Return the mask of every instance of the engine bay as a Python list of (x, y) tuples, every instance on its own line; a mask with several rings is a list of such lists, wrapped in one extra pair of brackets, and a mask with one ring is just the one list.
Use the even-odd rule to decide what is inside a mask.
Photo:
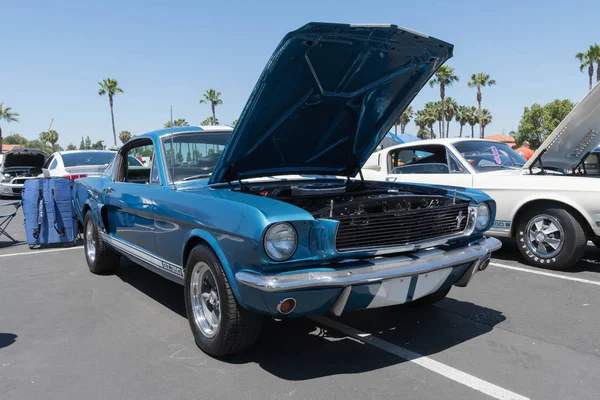
[(337, 219), (350, 216), (388, 213), (395, 215), (413, 210), (419, 210), (466, 202), (462, 199), (438, 194), (430, 194), (416, 193), (383, 183), (370, 183), (352, 182), (345, 184), (325, 184), (315, 183), (291, 185), (271, 185), (257, 186), (246, 188), (247, 193), (283, 201), (297, 206), (309, 212), (316, 218)]

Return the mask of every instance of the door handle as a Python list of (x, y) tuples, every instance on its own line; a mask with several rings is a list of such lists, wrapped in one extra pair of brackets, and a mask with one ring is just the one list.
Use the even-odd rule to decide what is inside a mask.
[(104, 187), (103, 190), (105, 193), (108, 193), (114, 190), (113, 188), (109, 187)]

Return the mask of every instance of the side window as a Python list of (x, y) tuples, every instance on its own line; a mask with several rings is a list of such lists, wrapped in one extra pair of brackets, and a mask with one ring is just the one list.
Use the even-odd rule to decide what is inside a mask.
[(55, 169), (58, 163), (58, 161), (55, 157), (49, 167), (50, 171), (51, 170)]
[(42, 168), (45, 169), (49, 169), (49, 165), (56, 159), (54, 158), (56, 157), (52, 156), (47, 159)]
[(450, 171), (450, 173), (456, 174), (465, 173), (465, 170), (460, 164), (453, 156), (449, 151), (448, 153), (448, 163)]
[(154, 152), (154, 146), (150, 140), (138, 140), (134, 146), (128, 149), (126, 153), (122, 154), (120, 170), (118, 180), (122, 182), (141, 184), (146, 184), (150, 183), (150, 167), (146, 166), (150, 158)]
[(151, 174), (150, 183), (155, 184), (160, 184), (160, 179), (159, 175), (158, 164), (156, 154), (152, 154), (151, 167)]
[(115, 162), (116, 157), (112, 159), (112, 160), (109, 164), (105, 170), (103, 174), (104, 176), (108, 176), (112, 177), (113, 175), (114, 168)]
[(392, 174), (446, 174), (450, 173), (445, 146), (424, 146), (416, 148), (399, 149), (391, 155), (391, 168)]

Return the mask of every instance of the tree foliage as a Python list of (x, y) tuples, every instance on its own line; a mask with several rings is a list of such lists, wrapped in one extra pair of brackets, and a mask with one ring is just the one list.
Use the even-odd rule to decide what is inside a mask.
[(525, 140), (530, 142), (532, 148), (537, 148), (569, 113), (574, 108), (574, 103), (567, 99), (561, 100), (558, 99), (543, 106), (536, 103), (529, 107), (524, 107), (524, 112), (519, 124), (518, 133), (515, 139), (518, 146)]
[(132, 136), (131, 132), (124, 130), (119, 133), (119, 140), (124, 144), (130, 140)]
[(69, 151), (73, 150), (77, 150), (77, 147), (71, 143), (67, 146), (66, 150)]
[(170, 122), (172, 121), (168, 121), (164, 124), (164, 128), (189, 126), (189, 123), (184, 119), (180, 118), (173, 121), (173, 123)]
[(23, 147), (27, 146), (29, 141), (26, 138), (19, 134), (14, 134), (4, 138), (4, 143), (6, 144), (19, 145)]
[(203, 126), (214, 125), (218, 125), (220, 121), (212, 116), (210, 116), (203, 121), (202, 121), (200, 125)]

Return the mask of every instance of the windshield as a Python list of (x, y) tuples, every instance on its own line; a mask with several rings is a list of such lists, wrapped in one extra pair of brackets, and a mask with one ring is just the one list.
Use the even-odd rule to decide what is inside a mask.
[[(196, 179), (208, 178), (213, 171), (229, 139), (231, 132), (197, 132), (174, 135), (173, 138), (167, 137), (163, 139), (163, 145), (168, 169), (167, 173), (170, 178), (174, 171), (175, 182)], [(173, 141), (174, 152), (172, 151), (171, 140)]]
[(483, 141), (468, 141), (456, 143), (454, 146), (461, 154), (465, 159), (476, 171), (481, 172), (505, 168), (510, 169), (520, 168), (525, 164), (526, 160), (512, 149), (506, 144), (492, 141)]
[(88, 165), (108, 165), (116, 153), (114, 152), (74, 152), (72, 153), (62, 153), (61, 156), (65, 167), (81, 166)]

